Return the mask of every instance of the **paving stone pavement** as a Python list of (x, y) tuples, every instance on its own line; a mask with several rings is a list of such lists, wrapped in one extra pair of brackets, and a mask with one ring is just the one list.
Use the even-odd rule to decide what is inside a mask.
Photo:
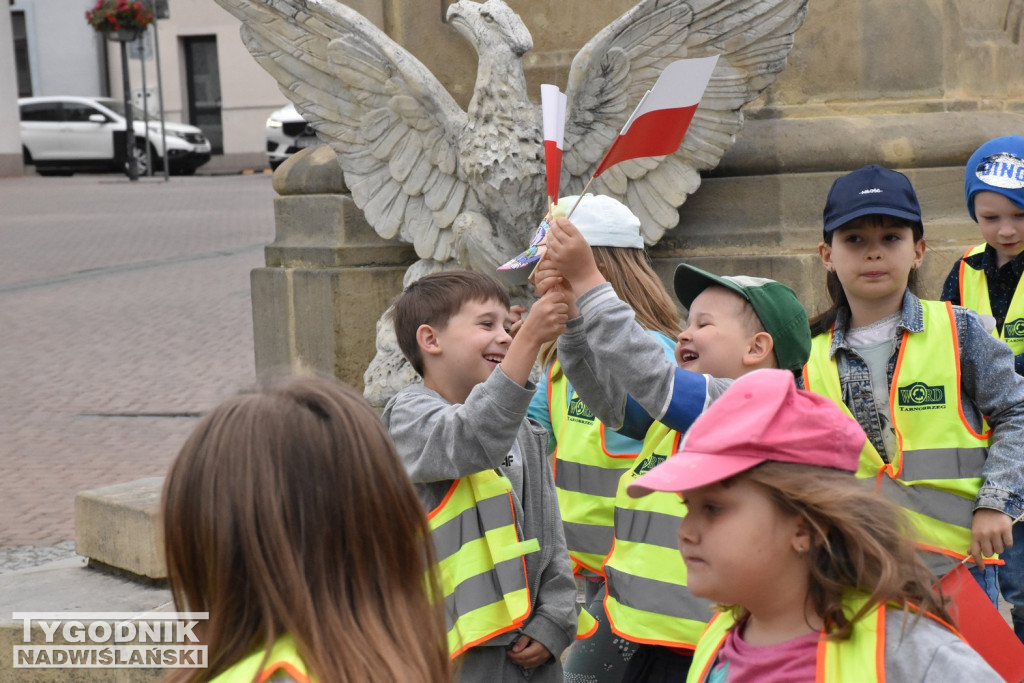
[(263, 264), (263, 247), (273, 239), (273, 189), (270, 175), (143, 179), (133, 184), (117, 176), (80, 175), (68, 178), (20, 177), (0, 180), (0, 569), (71, 550), (64, 542), (73, 539), (74, 496), (78, 491), (163, 474), (198, 417), (228, 395), (254, 382), (249, 271)]

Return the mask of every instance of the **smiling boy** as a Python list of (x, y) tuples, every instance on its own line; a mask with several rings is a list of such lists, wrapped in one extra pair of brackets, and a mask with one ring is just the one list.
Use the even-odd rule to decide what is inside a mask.
[(548, 235), (548, 264), (537, 276), (548, 283), (560, 276), (576, 298), (579, 310), (559, 340), (558, 352), (565, 373), (588, 408), (608, 427), (644, 442), (643, 450), (620, 479), (615, 499), (615, 541), (603, 567), (607, 582), (605, 610), (614, 633), (640, 645), (624, 672), (623, 682), (683, 680), (695, 646), (711, 614), (708, 603), (688, 592), (686, 569), (676, 547), (675, 531), (686, 509), (674, 494), (654, 494), (638, 500), (626, 493), (628, 484), (678, 451), (682, 432), (738, 377), (758, 368), (782, 368), (796, 372), (805, 364), (811, 343), (806, 313), (791, 289), (773, 280), (745, 276), (720, 277), (683, 263), (673, 277), (676, 296), (689, 310), (687, 325), (677, 338), (675, 366), (636, 322), (631, 308), (621, 301), (594, 265), (592, 253), (569, 220), (557, 219)]
[(575, 586), (564, 538), (547, 454), (545, 429), (525, 416), (536, 387), (528, 379), (541, 345), (563, 331), (569, 309), (561, 292), (552, 290), (536, 302), (513, 340), (508, 293), (495, 278), (468, 271), (449, 271), (426, 276), (408, 286), (395, 303), (392, 315), (400, 348), (424, 381), (400, 391), (386, 406), (382, 418), (429, 515), (449, 617), (449, 646), (453, 657), (459, 656), (460, 681), (525, 681), (562, 683), (561, 654), (574, 638), (576, 629)]

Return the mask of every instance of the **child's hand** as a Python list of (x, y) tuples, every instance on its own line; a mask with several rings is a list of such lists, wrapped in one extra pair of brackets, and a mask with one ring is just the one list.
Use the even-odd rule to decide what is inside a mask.
[(568, 308), (568, 318), (577, 318), (579, 314), (576, 304), (576, 298), (568, 284), (556, 268), (545, 260), (541, 262), (534, 274), (533, 282), (537, 295), (542, 296), (553, 289), (563, 292)]
[(534, 668), (543, 664), (550, 660), (552, 655), (545, 646), (525, 635), (521, 635), (508, 651), (507, 656), (516, 664), (527, 669)]
[(550, 260), (552, 264), (570, 284), (574, 294), (578, 296), (605, 281), (597, 267), (590, 247), (579, 231), (568, 219), (560, 217), (553, 221), (546, 238), (547, 250), (544, 260)]
[(981, 565), (981, 557), (1003, 552), (1007, 548), (1013, 545), (1012, 530), (1013, 519), (1008, 515), (998, 510), (986, 508), (980, 508), (974, 512), (971, 531), (972, 539), (970, 552), (977, 564)]
[(562, 287), (553, 287), (534, 303), (529, 313), (509, 347), (500, 367), (511, 380), (523, 386), (527, 386), (530, 373), (542, 344), (553, 340), (565, 330), (568, 314), (568, 307)]
[(559, 286), (551, 286), (533, 305), (519, 333), (537, 343), (541, 344), (553, 340), (565, 330), (569, 309), (564, 288)]
[(507, 322), (509, 335), (514, 338), (524, 323), (523, 316), (527, 309), (523, 306), (517, 304), (510, 307), (509, 312), (509, 316)]

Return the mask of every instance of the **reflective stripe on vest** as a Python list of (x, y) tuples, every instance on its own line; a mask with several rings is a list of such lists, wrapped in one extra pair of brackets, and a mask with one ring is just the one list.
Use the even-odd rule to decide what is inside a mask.
[(638, 453), (611, 454), (606, 447), (604, 425), (598, 421), (574, 391), (569, 397), (569, 385), (556, 359), (548, 371), (548, 401), (551, 423), (556, 442), (554, 474), (557, 495), (567, 546), (577, 574), (582, 567), (596, 574), (603, 574), (601, 566), (612, 545), (614, 499), (621, 475), (631, 467)]
[(686, 569), (678, 546), (677, 529), (687, 509), (676, 493), (653, 493), (641, 498), (631, 498), (625, 490), (630, 482), (677, 452), (680, 434), (656, 422), (649, 431), (643, 449), (630, 470), (621, 476), (615, 500), (615, 540), (604, 566), (608, 592), (604, 604), (611, 628), (617, 635), (634, 642), (677, 647), (694, 647), (711, 614), (710, 603), (691, 594), (686, 587)]
[(441, 585), (445, 595), (449, 650), (453, 658), (469, 648), (502, 633), (518, 628), (530, 614), (531, 606), (524, 556), (540, 549), (537, 539), (519, 540), (509, 479), (490, 470), (456, 480), (441, 503), (428, 515), (438, 562)]
[[(987, 453), (990, 432), (986, 423), (982, 434), (975, 433), (963, 416), (961, 403), (959, 346), (951, 304), (947, 302), (923, 301), (925, 333), (904, 333), (891, 385), (889, 405), (898, 439), (899, 450), (887, 465), (868, 439), (862, 450), (857, 476), (863, 478), (875, 477), (880, 492), (907, 511), (916, 528), (918, 542), (926, 548), (960, 559), (969, 551), (974, 500), (983, 482), (981, 474)], [(823, 334), (813, 338), (810, 358), (804, 369), (804, 387), (830, 398), (848, 414), (852, 414), (843, 401), (836, 361), (828, 357), (833, 335)]]
[[(982, 244), (967, 251), (961, 260), (959, 270), (959, 292), (961, 305), (984, 315), (993, 316), (989, 294), (988, 281), (983, 269), (976, 269), (967, 265), (966, 258), (984, 252), (986, 244)], [(992, 331), (993, 335), (1007, 343), (1016, 356), (1024, 352), (1024, 277), (1018, 283), (1007, 309), (1003, 324)]]
[[(862, 683), (885, 680), (885, 606), (876, 606), (855, 622), (850, 638), (842, 640), (818, 640), (815, 683), (838, 683), (842, 681)], [(710, 680), (709, 673), (730, 629), (736, 623), (727, 611), (716, 615), (708, 625), (697, 646), (686, 683), (703, 683)], [(854, 615), (866, 602), (866, 598), (858, 597), (844, 600), (844, 611), (849, 616)]]
[(244, 658), (219, 675), (212, 679), (210, 683), (262, 683), (278, 672), (284, 671), (299, 683), (308, 683), (312, 680), (309, 675), (305, 664), (299, 655), (292, 638), (286, 635), (278, 639), (272, 648), (266, 664), (261, 667), (265, 653), (264, 648)]

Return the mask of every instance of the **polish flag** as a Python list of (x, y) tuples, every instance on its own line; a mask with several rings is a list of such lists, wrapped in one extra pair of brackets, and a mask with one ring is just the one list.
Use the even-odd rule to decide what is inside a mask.
[(679, 60), (668, 65), (659, 77), (653, 88), (645, 94), (594, 173), (595, 178), (613, 165), (623, 161), (636, 158), (671, 154), (677, 150), (682, 141), (710, 79), (718, 59), (718, 55), (710, 57)]
[(547, 183), (547, 193), (552, 203), (557, 203), (559, 195), (561, 163), (562, 159), (566, 104), (567, 98), (555, 85), (541, 84), (541, 93)]

